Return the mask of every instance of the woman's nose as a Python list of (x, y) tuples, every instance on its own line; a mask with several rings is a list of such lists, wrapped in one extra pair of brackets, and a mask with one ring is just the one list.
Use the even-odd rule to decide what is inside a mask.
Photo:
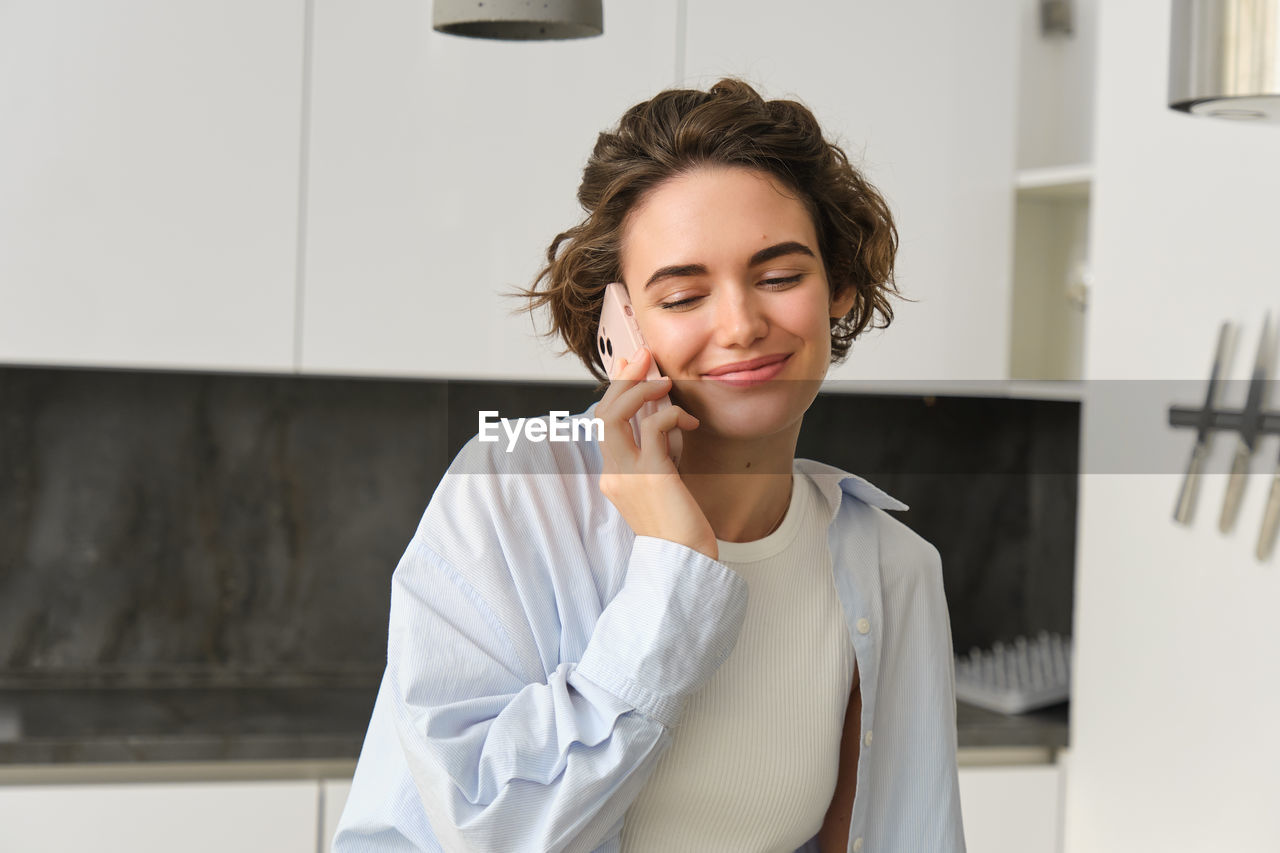
[(722, 298), (717, 300), (716, 323), (717, 344), (727, 348), (748, 346), (767, 335), (769, 326), (763, 310), (763, 306), (754, 291), (736, 285), (725, 288), (722, 292)]

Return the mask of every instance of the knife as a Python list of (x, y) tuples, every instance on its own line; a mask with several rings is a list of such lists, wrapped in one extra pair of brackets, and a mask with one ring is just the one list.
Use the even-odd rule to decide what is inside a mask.
[(1272, 348), (1269, 311), (1266, 316), (1253, 372), (1248, 390), (1246, 404), (1241, 416), (1237, 449), (1233, 462), (1220, 521), (1220, 530), (1225, 533), (1232, 529), (1238, 512), (1251, 457), (1254, 451), (1262, 418), (1262, 403), (1267, 377), (1272, 359)]
[(1280, 462), (1278, 462), (1276, 472), (1273, 478), (1256, 552), (1257, 560), (1264, 561), (1268, 559), (1274, 547), (1277, 531), (1280, 527)]
[(1221, 390), (1221, 375), (1225, 364), (1229, 359), (1233, 328), (1231, 322), (1223, 322), (1221, 326), (1204, 405), (1198, 416), (1196, 438), (1191, 459), (1178, 496), (1174, 517), (1176, 522), (1186, 525), (1190, 524), (1194, 508), (1203, 466), (1208, 455), (1212, 432), (1213, 413)]

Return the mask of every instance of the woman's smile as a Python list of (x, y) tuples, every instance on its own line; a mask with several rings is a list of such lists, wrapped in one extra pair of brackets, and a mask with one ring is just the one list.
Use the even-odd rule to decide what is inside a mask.
[(751, 387), (768, 381), (778, 376), (785, 368), (790, 358), (790, 353), (758, 358), (719, 367), (707, 373), (705, 377), (732, 387)]

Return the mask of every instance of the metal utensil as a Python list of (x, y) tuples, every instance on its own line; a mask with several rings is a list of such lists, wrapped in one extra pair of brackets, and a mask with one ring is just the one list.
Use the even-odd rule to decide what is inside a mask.
[(1256, 552), (1256, 556), (1261, 562), (1268, 559), (1274, 547), (1277, 533), (1280, 528), (1280, 462), (1278, 462), (1276, 472), (1273, 478), (1258, 542)]
[(1266, 316), (1244, 409), (1241, 414), (1238, 444), (1232, 467), (1220, 520), (1220, 530), (1225, 533), (1232, 529), (1239, 509), (1250, 461), (1255, 449), (1262, 420), (1262, 407), (1267, 378), (1273, 358), (1273, 344), (1268, 311)]
[(1221, 388), (1221, 377), (1224, 367), (1230, 360), (1229, 352), (1233, 341), (1233, 326), (1229, 321), (1221, 324), (1204, 406), (1198, 415), (1196, 426), (1196, 439), (1191, 458), (1178, 497), (1173, 520), (1184, 525), (1190, 524), (1193, 513), (1204, 461), (1208, 457), (1212, 433), (1213, 414)]

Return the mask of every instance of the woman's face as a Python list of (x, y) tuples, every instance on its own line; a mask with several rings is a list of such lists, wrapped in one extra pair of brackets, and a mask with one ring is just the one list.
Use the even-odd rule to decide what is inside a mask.
[[(701, 420), (699, 434), (743, 439), (771, 435), (796, 425), (815, 397), (830, 364), (830, 317), (842, 317), (854, 303), (852, 288), (837, 301), (831, 298), (814, 225), (804, 205), (766, 173), (735, 167), (708, 167), (668, 181), (648, 193), (628, 215), (622, 232), (621, 267), (640, 329), (663, 373), (673, 379), (672, 399)], [(740, 363), (759, 361), (765, 365), (754, 370)]]

